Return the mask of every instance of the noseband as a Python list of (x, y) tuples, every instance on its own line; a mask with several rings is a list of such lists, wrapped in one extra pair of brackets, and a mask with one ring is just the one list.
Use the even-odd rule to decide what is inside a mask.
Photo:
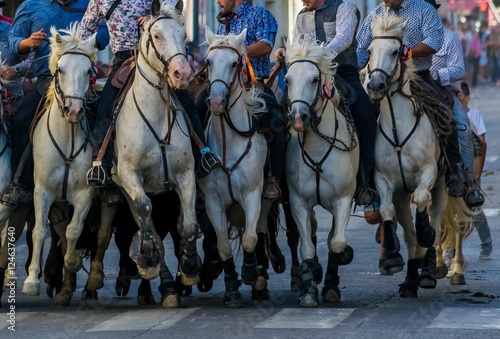
[[(383, 74), (386, 78), (386, 85), (389, 90), (390, 85), (395, 74), (400, 64), (401, 50), (401, 47), (396, 63), (394, 67), (390, 73), (387, 73), (384, 69), (380, 68), (376, 68), (372, 70), (369, 63), (368, 64), (368, 73), (370, 79), (372, 75), (372, 74), (377, 71)], [(373, 37), (372, 41), (373, 40), (380, 39), (396, 40), (400, 43), (400, 47), (404, 46), (401, 38), (397, 36), (376, 36), (378, 37)], [(399, 75), (398, 80), (400, 80), (404, 72), (400, 72), (400, 77)]]

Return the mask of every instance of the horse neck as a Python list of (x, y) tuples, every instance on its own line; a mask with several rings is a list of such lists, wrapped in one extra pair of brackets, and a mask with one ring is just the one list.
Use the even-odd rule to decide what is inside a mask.
[(417, 118), (414, 113), (414, 105), (412, 99), (408, 74), (404, 74), (403, 79), (402, 78), (403, 84), (399, 90), (400, 84), (399, 82), (391, 83), (389, 92), (391, 95), (385, 97), (380, 104), (380, 120), (383, 126), (387, 128), (393, 128), (392, 123), (392, 115), (393, 115), (397, 128), (403, 130), (408, 129), (412, 129)]
[[(228, 104), (228, 111), (225, 113), (235, 128), (239, 131), (247, 131), (251, 128), (252, 124), (252, 119), (249, 115), (248, 109), (245, 103), (243, 96), (245, 95), (244, 90), (238, 82), (234, 83), (231, 89), (231, 93)], [(218, 117), (214, 117), (223, 123), (226, 135), (231, 137), (239, 134), (231, 128), (225, 118), (222, 115)], [(220, 122), (218, 125), (220, 126)]]

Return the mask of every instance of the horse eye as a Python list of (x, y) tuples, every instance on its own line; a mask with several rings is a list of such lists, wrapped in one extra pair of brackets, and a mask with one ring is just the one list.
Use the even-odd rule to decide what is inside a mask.
[(318, 77), (317, 77), (313, 79), (313, 84), (315, 84), (319, 82), (320, 78)]
[(394, 56), (398, 55), (399, 51), (397, 50), (393, 52), (392, 55), (393, 56)]
[(230, 66), (233, 68), (235, 68), (236, 67), (238, 63), (236, 62), (235, 62)]

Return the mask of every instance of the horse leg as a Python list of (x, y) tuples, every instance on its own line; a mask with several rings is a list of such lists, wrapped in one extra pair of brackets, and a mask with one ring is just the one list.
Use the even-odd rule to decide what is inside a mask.
[(453, 260), (454, 265), (453, 266), (453, 273), (449, 284), (456, 285), (466, 285), (465, 277), (463, 272), (464, 266), (464, 259), (462, 249), (463, 238), (463, 234), (458, 233), (460, 234), (456, 234), (456, 238), (455, 253)]
[(298, 227), (301, 243), (301, 255), (302, 259), (301, 270), (301, 277), (302, 281), (301, 286), (301, 292), (299, 298), (299, 306), (304, 307), (318, 307), (318, 291), (317, 284), (314, 280), (314, 274), (313, 276), (315, 250), (314, 245), (311, 239), (311, 210), (308, 209), (308, 204), (299, 197), (299, 195), (291, 191), (290, 194), (290, 203), (293, 217)]
[(257, 268), (257, 260), (255, 252), (255, 247), (257, 243), (257, 233), (256, 233), (259, 216), (261, 211), (260, 196), (261, 195), (260, 191), (255, 190), (247, 195), (243, 204), (245, 212), (245, 230), (242, 237), (243, 257), (243, 265), (241, 271), (241, 277), (244, 284), (251, 285), (255, 283), (258, 277)]
[(289, 202), (285, 203), (282, 204), (284, 212), (287, 231), (286, 233), (287, 237), (287, 243), (290, 249), (292, 262), (290, 287), (291, 291), (298, 291), (302, 282), (301, 277), (300, 260), (299, 262), (298, 253), (299, 240), (300, 238), (298, 228), (293, 218)]
[(200, 292), (206, 292), (210, 291), (213, 285), (213, 281), (223, 272), (223, 264), (217, 248), (217, 236), (214, 229), (207, 216), (206, 225), (204, 229), (204, 238), (202, 243), (204, 254), (204, 258), (200, 275), (200, 281), (197, 286)]
[(51, 243), (48, 255), (45, 262), (44, 271), (44, 278), (46, 285), (46, 293), (49, 298), (54, 298), (54, 289), (58, 294), (62, 288), (64, 276), (63, 274), (64, 264), (64, 256), (62, 248), (60, 244), (60, 238), (56, 231), (55, 231), (54, 227), (50, 227), (51, 235)]
[[(70, 272), (64, 267), (64, 274), (62, 283), (60, 291), (56, 295), (54, 301), (54, 305), (59, 306), (69, 306), (73, 295), (73, 293), (76, 288), (76, 273)], [(59, 248), (64, 255), (67, 251), (67, 241), (65, 238), (65, 232), (67, 224), (65, 222), (55, 225), (54, 229), (61, 239)]]
[(384, 248), (384, 252), (382, 262), (383, 268), (388, 271), (397, 272), (401, 271), (404, 266), (404, 261), (400, 253), (400, 244), (397, 235), (394, 223), (395, 209), (393, 203), (393, 189), (392, 184), (378, 173), (375, 174), (376, 180), (375, 179), (377, 190), (380, 194), (381, 204), (379, 210), (383, 220), (384, 238), (383, 244)]
[(86, 285), (85, 290), (90, 293), (90, 295), (97, 297), (97, 290), (104, 286), (104, 271), (103, 265), (105, 252), (108, 248), (111, 236), (112, 223), (114, 215), (116, 214), (117, 206), (109, 207), (105, 201), (101, 200), (101, 212), (100, 225), (97, 232), (97, 251), (95, 251), (95, 256), (92, 261), (90, 273)]
[(350, 211), (352, 198), (347, 196), (338, 200), (334, 205), (332, 211), (333, 216), (332, 227), (329, 237), (329, 251), (334, 262), (339, 265), (347, 265), (352, 262), (354, 253), (353, 248), (347, 245), (347, 241), (345, 236), (346, 228), (350, 215)]
[(141, 282), (138, 289), (137, 301), (138, 305), (156, 305), (156, 302), (152, 293), (150, 281), (145, 279), (141, 279)]
[(237, 308), (242, 307), (241, 295), (238, 290), (242, 282), (238, 280), (238, 274), (236, 271), (227, 230), (228, 221), (225, 213), (225, 209), (217, 199), (206, 199), (206, 209), (209, 217), (213, 224), (213, 227), (217, 236), (217, 248), (222, 261), (223, 268), (225, 275), (224, 274), (225, 291), (223, 299), (224, 305), (229, 308)]
[(278, 230), (279, 224), (279, 204), (275, 201), (267, 217), (267, 233), (268, 241), (266, 242), (267, 250), (269, 254), (269, 260), (271, 263), (274, 271), (279, 274), (284, 272), (286, 269), (286, 260), (278, 244), (277, 239)]
[(35, 226), (33, 232), (33, 253), (29, 269), (29, 273), (24, 283), (22, 293), (30, 295), (40, 295), (40, 286), (39, 275), (41, 271), (40, 268), (40, 259), (43, 246), (46, 236), (46, 225), (50, 208), (54, 200), (53, 196), (41, 188), (35, 187), (33, 199), (35, 207)]
[(196, 186), (193, 172), (187, 172), (179, 176), (177, 191), (180, 200), (182, 221), (182, 229), (179, 229), (179, 233), (183, 240), (184, 245), (183, 247), (179, 265), (182, 277), (182, 283), (187, 286), (196, 285), (199, 281), (199, 275), (201, 268), (201, 259), (197, 252), (196, 242), (199, 229), (199, 225), (196, 218), (195, 208), (196, 204)]

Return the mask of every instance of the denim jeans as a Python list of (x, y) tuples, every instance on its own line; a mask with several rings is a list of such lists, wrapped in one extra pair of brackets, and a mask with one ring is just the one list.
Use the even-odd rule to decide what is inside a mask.
[[(491, 245), (492, 241), (489, 225), (486, 217), (483, 210), (477, 215), (473, 216), (473, 222), (476, 229), (482, 245)], [(480, 180), (478, 180), (478, 184), (480, 187)]]
[[(454, 97), (453, 112), (455, 119), (459, 141), (460, 147), (461, 157), (462, 161), (465, 166), (468, 179), (472, 182), (474, 178), (473, 166), (474, 152), (471, 133), (470, 122), (466, 111), (462, 104), (456, 95)], [(459, 173), (462, 175), (464, 173)]]

